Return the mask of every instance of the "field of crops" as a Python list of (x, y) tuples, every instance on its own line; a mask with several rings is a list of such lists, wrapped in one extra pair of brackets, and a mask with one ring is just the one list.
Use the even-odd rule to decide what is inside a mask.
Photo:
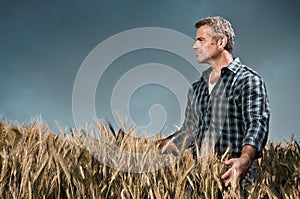
[[(157, 150), (153, 142), (146, 140), (133, 139), (132, 136), (126, 137), (131, 131), (121, 131), (116, 135), (103, 123), (98, 123), (94, 129), (75, 130), (52, 132), (47, 126), (33, 122), (27, 125), (13, 125), (8, 122), (0, 123), (0, 198), (134, 198), (138, 199), (143, 198), (217, 198), (221, 195), (225, 198), (242, 198), (239, 185), (234, 185), (229, 188), (225, 188), (220, 178), (225, 169), (220, 158), (213, 154), (199, 156), (196, 164), (189, 150), (180, 152), (174, 158), (172, 154), (168, 156), (170, 164), (161, 164), (167, 160), (162, 160), (156, 154)], [(250, 198), (300, 198), (300, 149), (298, 143), (292, 139), (279, 143), (268, 143), (263, 153), (263, 158), (259, 160), (259, 165), (257, 181), (250, 189)], [(121, 155), (126, 151), (131, 156)], [(155, 163), (149, 166), (149, 160)], [(116, 147), (115, 148), (107, 147), (107, 145)], [(224, 155), (223, 159), (228, 158)]]

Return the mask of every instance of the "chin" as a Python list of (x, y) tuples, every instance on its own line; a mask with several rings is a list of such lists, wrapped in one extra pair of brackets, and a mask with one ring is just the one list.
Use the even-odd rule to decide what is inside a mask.
[(211, 59), (206, 58), (202, 58), (202, 59), (198, 57), (198, 59), (197, 60), (199, 64), (209, 64), (209, 60)]
[(206, 63), (205, 60), (198, 60), (200, 59), (197, 60), (199, 64), (205, 64)]

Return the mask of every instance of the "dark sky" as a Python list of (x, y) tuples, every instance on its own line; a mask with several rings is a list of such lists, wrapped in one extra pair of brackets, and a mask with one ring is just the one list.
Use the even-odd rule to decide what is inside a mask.
[[(40, 115), (55, 130), (55, 121), (59, 122), (63, 127), (75, 127), (72, 110), (72, 94), (76, 75), (82, 63), (90, 52), (101, 42), (118, 33), (135, 28), (152, 27), (166, 28), (180, 32), (192, 38), (195, 33), (194, 23), (202, 17), (220, 15), (230, 20), (235, 30), (236, 40), (234, 55), (240, 57), (242, 62), (254, 69), (263, 77), (267, 85), (272, 112), (270, 138), (277, 141), (282, 137), (290, 138), (293, 133), (298, 139), (300, 135), (300, 127), (299, 123), (300, 108), (298, 104), (300, 96), (298, 75), (300, 71), (298, 62), (300, 41), (299, 0), (253, 0), (249, 1), (231, 0), (153, 0), (149, 1), (133, 0), (60, 0), (42, 1), (38, 0), (14, 1), (8, 1), (0, 0), (0, 89), (1, 93), (0, 102), (0, 115), (2, 119), (28, 123), (33, 116)], [(95, 105), (98, 118), (113, 121), (112, 112), (110, 107), (113, 84), (117, 82), (125, 72), (138, 65), (149, 63), (159, 63), (171, 66), (177, 70), (187, 78), (189, 82), (196, 81), (198, 77), (185, 61), (168, 52), (150, 49), (145, 49), (131, 52), (118, 58), (112, 63), (99, 83), (95, 97)], [(145, 85), (135, 92), (130, 101), (129, 105), (133, 120), (142, 125), (149, 123), (148, 110), (151, 105), (158, 103), (165, 107), (167, 118), (167, 128), (173, 125), (181, 125), (180, 109), (174, 95), (168, 89), (154, 84)]]

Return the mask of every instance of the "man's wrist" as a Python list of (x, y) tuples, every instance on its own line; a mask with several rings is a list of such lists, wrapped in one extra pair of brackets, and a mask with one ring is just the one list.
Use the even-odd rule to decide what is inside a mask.
[(242, 148), (242, 152), (240, 157), (243, 158), (244, 158), (248, 159), (251, 164), (252, 164), (252, 163), (254, 160), (256, 156), (257, 152), (257, 151), (256, 147), (249, 145), (244, 145)]

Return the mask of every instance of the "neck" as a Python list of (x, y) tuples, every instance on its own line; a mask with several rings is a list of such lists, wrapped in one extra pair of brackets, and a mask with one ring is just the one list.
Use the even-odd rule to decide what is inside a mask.
[(227, 51), (223, 51), (219, 56), (213, 59), (212, 59), (211, 63), (209, 63), (212, 68), (212, 72), (216, 74), (220, 74), (223, 67), (227, 67), (233, 60), (233, 58), (232, 54)]

